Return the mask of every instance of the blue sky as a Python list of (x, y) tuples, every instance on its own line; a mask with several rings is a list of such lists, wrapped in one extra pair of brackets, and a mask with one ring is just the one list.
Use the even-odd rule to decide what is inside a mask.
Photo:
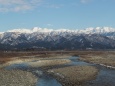
[(0, 32), (5, 31), (12, 29), (24, 28), (28, 28), (30, 29), (34, 27), (48, 28), (55, 29), (59, 29), (63, 28), (68, 29), (84, 29), (90, 27), (95, 27), (99, 26), (102, 27), (106, 26), (115, 28), (115, 0), (0, 0)]

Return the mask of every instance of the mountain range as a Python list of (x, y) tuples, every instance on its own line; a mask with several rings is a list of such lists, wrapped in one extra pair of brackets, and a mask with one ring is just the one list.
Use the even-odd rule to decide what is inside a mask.
[(108, 27), (104, 27), (88, 28), (81, 30), (76, 30), (60, 29), (56, 30), (44, 28), (44, 29), (36, 27), (32, 29), (17, 29), (11, 30), (4, 32), (0, 32), (0, 50), (76, 50), (81, 49), (79, 50), (94, 49), (94, 50), (101, 49), (115, 49), (115, 28)]

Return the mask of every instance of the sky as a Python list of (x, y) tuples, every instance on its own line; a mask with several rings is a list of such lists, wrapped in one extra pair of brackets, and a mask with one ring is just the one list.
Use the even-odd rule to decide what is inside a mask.
[(32, 29), (33, 27), (37, 27), (53, 29), (84, 29), (90, 27), (113, 27), (114, 29), (115, 25), (115, 0), (0, 0), (0, 32), (2, 32), (13, 29), (25, 28)]

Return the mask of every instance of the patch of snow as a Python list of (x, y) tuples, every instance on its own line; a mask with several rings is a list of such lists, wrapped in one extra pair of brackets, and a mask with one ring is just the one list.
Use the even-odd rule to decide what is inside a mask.
[(14, 30), (9, 30), (6, 32), (11, 32), (24, 33), (32, 33), (32, 31), (28, 29), (12, 29)]
[(32, 32), (49, 32), (53, 31), (53, 29), (49, 29), (45, 28), (34, 27), (32, 30)]
[(5, 32), (0, 32), (0, 34), (3, 34)]
[[(74, 29), (76, 30), (64, 29), (53, 29), (43, 28), (35, 27), (32, 29), (15, 29), (7, 31), (8, 32), (14, 32), (25, 33), (29, 33), (40, 32), (45, 33), (43, 32), (48, 33), (52, 33), (50, 32), (58, 33), (59, 34), (63, 32), (64, 33), (76, 33), (80, 34), (83, 33), (88, 34), (101, 33), (114, 32), (115, 32), (115, 28), (107, 27), (95, 27), (97, 28), (90, 27), (82, 30)], [(3, 32), (2, 31), (2, 33), (3, 33)]]

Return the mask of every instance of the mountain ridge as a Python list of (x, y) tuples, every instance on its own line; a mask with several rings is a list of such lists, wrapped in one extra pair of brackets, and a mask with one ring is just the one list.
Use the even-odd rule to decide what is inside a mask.
[[(32, 29), (22, 29), (24, 28), (20, 29), (16, 29), (5, 31), (8, 32), (15, 32), (24, 33), (28, 33), (41, 32), (70, 32), (83, 33), (89, 33), (87, 34), (92, 33), (102, 33), (115, 32), (115, 28), (109, 27), (97, 27), (95, 28), (91, 27), (84, 29), (78, 30), (80, 29), (73, 29), (75, 30), (67, 29), (53, 29), (43, 28), (35, 27)], [(0, 32), (0, 33), (4, 33), (2, 32)]]
[(5, 32), (0, 33), (0, 50), (16, 50), (21, 49), (19, 50), (35, 49), (39, 50), (43, 49), (52, 50), (68, 50), (85, 49), (115, 49), (115, 28), (105, 27), (87, 28), (83, 30), (71, 30), (63, 29), (57, 30), (49, 29), (45, 28), (45, 29), (34, 27), (36, 28), (30, 29), (32, 30), (26, 29), (16, 29)]

